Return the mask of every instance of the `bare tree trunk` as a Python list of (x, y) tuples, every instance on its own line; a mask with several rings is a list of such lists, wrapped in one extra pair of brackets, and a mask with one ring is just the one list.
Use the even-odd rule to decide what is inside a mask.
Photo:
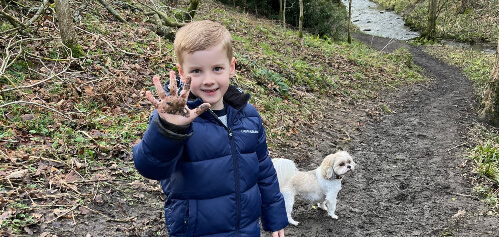
[(498, 41), (498, 53), (497, 51), (493, 69), (491, 73), (491, 79), (488, 84), (482, 104), (484, 107), (480, 114), (481, 118), (486, 120), (492, 124), (492, 125), (499, 126), (499, 39)]
[(69, 4), (69, 0), (55, 0), (56, 11), (56, 15), (57, 19), (63, 44), (70, 48), (72, 52), (72, 56), (76, 58), (76, 57), (80, 57), (84, 55), (83, 51), (79, 45), (78, 41), (74, 27), (71, 9)]
[(279, 19), (281, 22), (282, 24), (283, 20), (283, 0), (279, 0)]
[(351, 37), (351, 12), (352, 0), (349, 0), (348, 17), (348, 39), (347, 39), (349, 44), (353, 43), (352, 42)]
[(425, 37), (430, 40), (434, 40), (436, 37), (436, 21), (438, 2), (437, 0), (430, 0), (429, 14), (428, 21), (428, 25), (426, 33), (425, 32)]
[(303, 9), (304, 5), (303, 7), (303, 0), (299, 0), (299, 6), (300, 10), (299, 19), (299, 37), (302, 38), (303, 38)]
[(283, 10), (282, 19), (283, 27), (286, 28), (285, 11), (286, 13), (286, 0), (283, 0)]

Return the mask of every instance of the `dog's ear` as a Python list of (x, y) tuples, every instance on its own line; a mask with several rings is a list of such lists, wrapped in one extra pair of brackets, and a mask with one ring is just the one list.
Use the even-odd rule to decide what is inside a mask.
[(322, 176), (326, 179), (330, 179), (334, 174), (334, 168), (333, 170), (334, 160), (334, 155), (328, 155), (323, 161), (321, 165), (321, 172)]

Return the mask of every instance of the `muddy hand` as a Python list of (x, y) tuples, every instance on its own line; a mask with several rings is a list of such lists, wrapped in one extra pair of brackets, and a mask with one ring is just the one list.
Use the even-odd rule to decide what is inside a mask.
[(151, 92), (147, 91), (146, 94), (147, 99), (151, 102), (158, 111), (159, 115), (168, 122), (178, 125), (186, 125), (192, 122), (197, 117), (210, 108), (210, 103), (205, 103), (192, 110), (187, 107), (187, 100), (190, 90), (191, 78), (187, 77), (183, 88), (180, 95), (177, 94), (177, 89), (176, 76), (174, 71), (170, 71), (170, 94), (167, 95), (160, 83), (159, 76), (154, 76), (153, 81), (160, 100), (155, 99)]

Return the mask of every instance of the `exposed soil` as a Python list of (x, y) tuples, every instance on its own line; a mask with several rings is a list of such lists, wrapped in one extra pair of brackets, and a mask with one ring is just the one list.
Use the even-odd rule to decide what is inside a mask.
[[(286, 236), (487, 236), (498, 236), (499, 218), (488, 214), (487, 206), (472, 194), (472, 188), (465, 174), (470, 172), (467, 166), (463, 166), (465, 149), (472, 146), (466, 137), (469, 128), (476, 119), (472, 110), (473, 96), (470, 84), (457, 68), (449, 66), (433, 58), (414, 46), (384, 38), (355, 34), (356, 38), (376, 48), (391, 51), (399, 47), (407, 47), (414, 57), (414, 63), (425, 69), (431, 79), (428, 83), (410, 86), (385, 93), (379, 101), (371, 101), (364, 104), (341, 103), (321, 97), (322, 107), (330, 109), (322, 111), (325, 119), (301, 127), (297, 134), (287, 145), (283, 144), (270, 150), (272, 157), (284, 157), (295, 160), (300, 169), (307, 170), (316, 168), (327, 154), (342, 148), (350, 152), (358, 165), (355, 172), (343, 179), (343, 188), (340, 192), (337, 213), (339, 220), (332, 220), (326, 212), (299, 201), (295, 204), (294, 219), (300, 222), (299, 226), (286, 227)], [(75, 206), (82, 215), (76, 220), (69, 218), (61, 218), (46, 222), (37, 233), (44, 232), (39, 236), (51, 236), (49, 232), (64, 236), (167, 236), (162, 205), (164, 198), (157, 182), (153, 181), (147, 183), (116, 180), (98, 181), (87, 186), (94, 193), (105, 193), (91, 198), (95, 201), (87, 206)], [(126, 198), (120, 193), (134, 193)], [(380, 113), (380, 105), (384, 105), (384, 113)], [(133, 163), (128, 159), (129, 167), (133, 170)], [(115, 172), (130, 172), (119, 168)], [(128, 191), (122, 187), (131, 187)]]
[[(380, 101), (374, 102), (375, 106), (383, 105), (391, 112), (369, 119), (360, 107), (365, 107), (370, 105), (355, 106), (339, 111), (329, 111), (330, 115), (320, 124), (301, 134), (302, 138), (313, 137), (317, 147), (301, 147), (302, 151), (294, 150), (281, 150), (277, 152), (296, 160), (298, 155), (313, 154), (308, 165), (298, 159), (298, 166), (303, 169), (314, 169), (324, 156), (340, 148), (348, 150), (354, 157), (358, 165), (354, 174), (343, 179), (343, 188), (340, 192), (337, 213), (339, 220), (332, 220), (325, 211), (313, 208), (310, 204), (299, 202), (295, 204), (294, 219), (300, 222), (298, 227), (291, 226), (286, 229), (286, 236), (499, 236), (499, 218), (488, 214), (487, 207), (472, 194), (472, 188), (465, 174), (470, 172), (463, 164), (465, 160), (465, 149), (471, 146), (466, 136), (469, 128), (476, 119), (472, 109), (473, 98), (471, 86), (466, 77), (462, 75), (459, 69), (448, 65), (430, 56), (417, 47), (398, 41), (356, 33), (354, 37), (379, 50), (391, 51), (401, 47), (406, 47), (414, 57), (414, 63), (426, 71), (431, 80), (423, 85), (413, 85), (388, 94)], [(345, 143), (344, 137), (328, 134), (327, 128), (330, 123), (337, 128), (342, 128), (352, 141)]]

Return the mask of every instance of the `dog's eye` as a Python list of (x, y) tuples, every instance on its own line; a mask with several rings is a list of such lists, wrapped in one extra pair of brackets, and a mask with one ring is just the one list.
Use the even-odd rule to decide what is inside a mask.
[(338, 165), (342, 166), (345, 166), (345, 163), (343, 162)]

